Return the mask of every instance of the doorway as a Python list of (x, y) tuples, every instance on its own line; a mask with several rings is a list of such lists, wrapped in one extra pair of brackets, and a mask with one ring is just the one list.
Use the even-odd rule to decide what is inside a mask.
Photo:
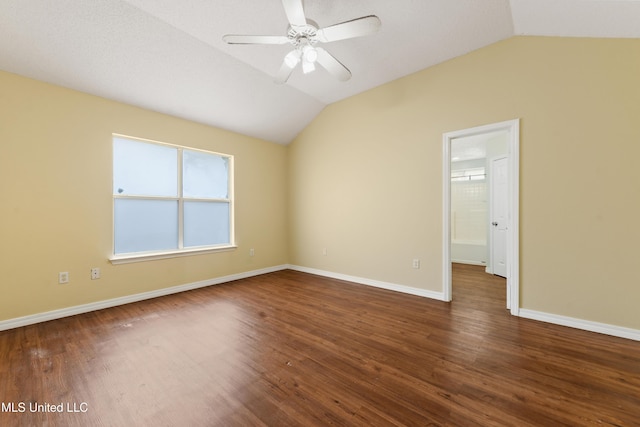
[[(519, 119), (507, 121), (443, 134), (443, 296), (446, 301), (452, 301), (452, 261), (460, 262), (463, 257), (469, 258), (461, 262), (485, 266), (486, 272), (506, 277), (507, 298), (506, 305), (513, 315), (518, 315), (519, 308), (519, 127)], [(462, 204), (457, 201), (459, 191), (465, 192), (469, 195)], [(452, 199), (456, 204), (456, 210), (452, 210)], [(486, 190), (486, 197), (481, 195)]]

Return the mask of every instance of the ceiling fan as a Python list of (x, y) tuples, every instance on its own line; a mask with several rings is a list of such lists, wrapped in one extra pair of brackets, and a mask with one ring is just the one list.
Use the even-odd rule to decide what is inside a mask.
[(315, 70), (315, 64), (319, 64), (339, 80), (346, 81), (352, 76), (350, 70), (318, 44), (331, 42), (373, 34), (381, 27), (381, 21), (377, 16), (373, 15), (363, 17), (340, 23), (320, 29), (315, 22), (305, 17), (302, 0), (281, 0), (289, 23), (286, 36), (240, 35), (223, 35), (223, 41), (229, 44), (262, 44), (266, 45), (290, 43), (295, 48), (286, 55), (282, 64), (275, 78), (276, 82), (282, 84), (287, 81), (297, 65), (301, 63), (303, 72), (306, 74)]

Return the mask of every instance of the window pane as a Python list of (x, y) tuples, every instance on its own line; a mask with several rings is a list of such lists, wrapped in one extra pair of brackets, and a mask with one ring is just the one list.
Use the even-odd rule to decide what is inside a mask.
[(115, 254), (148, 251), (158, 250), (156, 251), (178, 249), (178, 201), (153, 200), (116, 199), (114, 212), (115, 230)]
[(193, 198), (219, 198), (224, 199), (228, 198), (228, 158), (212, 154), (187, 150), (183, 150), (183, 196)]
[(225, 244), (230, 242), (229, 204), (224, 202), (184, 202), (184, 246), (187, 247)]
[(114, 168), (113, 188), (114, 194), (175, 197), (177, 196), (177, 148), (170, 147), (120, 138), (114, 138), (113, 162)]

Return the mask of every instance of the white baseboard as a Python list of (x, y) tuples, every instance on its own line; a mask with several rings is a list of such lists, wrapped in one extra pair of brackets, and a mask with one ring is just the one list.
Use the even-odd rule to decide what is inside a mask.
[(521, 317), (545, 322), (604, 334), (617, 337), (640, 341), (640, 330), (585, 320), (526, 309), (521, 308), (518, 315)]
[[(640, 341), (640, 330), (639, 330), (568, 317), (530, 310), (520, 308), (518, 315), (521, 317), (574, 328), (633, 340)], [(293, 265), (288, 265), (289, 269), (322, 276), (390, 290), (434, 299), (444, 301), (444, 297), (443, 293), (415, 288), (363, 278), (310, 268)]]
[(242, 279), (287, 269), (288, 265), (282, 265), (225, 276), (162, 289), (95, 302), (21, 317), (0, 321), (0, 331), (6, 330), (52, 320), (112, 307), (168, 295), (205, 287)]
[[(281, 265), (191, 283), (97, 302), (0, 321), (0, 331), (6, 330), (94, 311), (196, 289), (288, 269), (356, 283), (413, 295), (444, 301), (443, 293), (416, 288), (370, 279), (293, 265)], [(640, 341), (640, 330), (579, 319), (521, 308), (517, 314), (521, 317), (574, 328), (633, 340)]]
[(411, 287), (370, 279), (353, 276), (305, 267), (293, 265), (288, 265), (289, 269), (336, 279), (343, 280), (369, 286), (385, 289), (408, 294), (444, 301), (444, 295), (442, 292), (438, 292)]

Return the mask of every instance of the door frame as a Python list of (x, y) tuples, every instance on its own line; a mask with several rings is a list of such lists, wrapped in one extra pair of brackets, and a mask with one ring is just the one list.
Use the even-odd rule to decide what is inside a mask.
[(509, 211), (507, 235), (507, 256), (509, 260), (507, 270), (507, 294), (509, 299), (506, 304), (512, 315), (519, 315), (520, 304), (519, 281), (519, 173), (520, 118), (507, 121), (444, 133), (443, 138), (443, 263), (443, 300), (452, 301), (451, 235), (451, 143), (453, 139), (500, 131), (507, 131), (509, 185), (508, 186), (508, 205)]

